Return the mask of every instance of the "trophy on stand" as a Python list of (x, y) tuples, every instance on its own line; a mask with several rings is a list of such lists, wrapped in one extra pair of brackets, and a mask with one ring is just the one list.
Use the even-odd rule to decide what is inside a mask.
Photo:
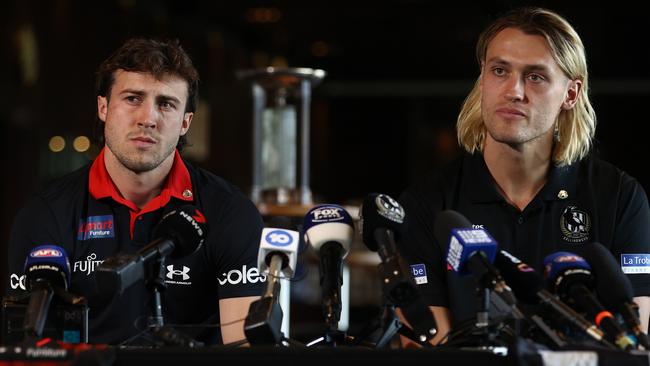
[(268, 67), (256, 69), (242, 70), (236, 74), (239, 78), (250, 82), (253, 96), (253, 177), (251, 199), (264, 216), (300, 216), (307, 212), (313, 201), (310, 186), (310, 113), (311, 91), (326, 75), (324, 70), (305, 68), (285, 68)]
[[(237, 71), (237, 78), (250, 83), (253, 100), (253, 177), (251, 193), (251, 199), (267, 222), (283, 218), (288, 220), (287, 228), (298, 230), (304, 216), (313, 207), (313, 199), (310, 187), (310, 109), (312, 88), (319, 84), (326, 74), (323, 70), (304, 68), (287, 68), (267, 67)], [(282, 320), (282, 334), (288, 338), (289, 334), (291, 282), (282, 278), (279, 300), (284, 316)], [(297, 269), (298, 272), (307, 273), (302, 269)]]

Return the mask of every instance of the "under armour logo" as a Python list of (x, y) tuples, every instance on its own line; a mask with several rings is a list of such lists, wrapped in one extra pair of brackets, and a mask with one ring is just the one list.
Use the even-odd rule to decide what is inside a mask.
[(188, 274), (190, 270), (190, 268), (186, 266), (182, 266), (182, 270), (176, 270), (174, 269), (174, 265), (168, 265), (167, 268), (168, 272), (166, 275), (167, 278), (172, 279), (175, 275), (178, 276), (182, 276), (182, 280), (188, 280), (191, 278)]

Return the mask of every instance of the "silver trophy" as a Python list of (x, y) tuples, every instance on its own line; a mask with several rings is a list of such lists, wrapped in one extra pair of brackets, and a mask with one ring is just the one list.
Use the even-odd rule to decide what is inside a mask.
[(258, 204), (263, 203), (277, 205), (307, 205), (312, 203), (312, 195), (310, 187), (310, 171), (309, 167), (310, 157), (310, 113), (311, 91), (326, 75), (324, 70), (305, 68), (284, 68), (269, 67), (257, 69), (241, 70), (237, 72), (238, 78), (249, 81), (252, 89), (253, 103), (253, 179), (251, 193), (251, 200)]

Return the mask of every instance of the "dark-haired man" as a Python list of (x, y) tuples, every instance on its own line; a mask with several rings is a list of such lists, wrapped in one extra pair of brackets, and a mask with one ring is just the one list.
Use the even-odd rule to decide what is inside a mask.
[[(103, 293), (95, 286), (94, 271), (99, 263), (118, 253), (134, 253), (153, 240), (152, 230), (164, 214), (187, 204), (195, 205), (207, 220), (208, 236), (199, 251), (185, 258), (166, 260), (164, 268), (165, 289), (162, 300), (164, 318), (167, 324), (201, 324), (192, 335), (207, 342), (218, 341), (219, 333), (215, 324), (229, 324), (219, 328), (222, 341), (226, 344), (244, 339), (242, 319), (246, 316), (249, 304), (259, 295), (262, 280), (255, 266), (262, 220), (254, 205), (234, 186), (204, 170), (192, 166), (181, 158), (178, 147), (182, 147), (196, 108), (199, 76), (189, 57), (177, 42), (162, 42), (145, 39), (133, 39), (128, 41), (101, 64), (97, 73), (97, 102), (98, 116), (103, 126), (105, 146), (93, 163), (62, 178), (30, 201), (17, 216), (11, 235), (9, 250), (9, 294), (24, 291), (23, 264), (31, 248), (44, 244), (54, 244), (63, 247), (70, 259), (72, 276), (69, 290), (87, 297), (90, 309), (89, 336), (91, 343), (120, 343), (133, 338), (146, 329), (152, 306), (150, 293), (141, 282), (130, 288), (121, 296)], [(100, 224), (107, 230), (93, 231), (94, 224)]]

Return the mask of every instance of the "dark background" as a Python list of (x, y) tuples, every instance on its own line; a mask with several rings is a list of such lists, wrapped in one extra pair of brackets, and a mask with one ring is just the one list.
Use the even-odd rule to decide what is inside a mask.
[[(69, 141), (77, 135), (91, 135), (95, 121), (94, 72), (99, 63), (129, 37), (140, 36), (178, 39), (194, 60), (202, 78), (200, 87), (202, 107), (209, 109), (209, 156), (196, 162), (248, 191), (251, 183), (251, 105), (249, 87), (235, 77), (235, 70), (273, 65), (324, 69), (328, 74), (321, 85), (315, 88), (312, 104), (311, 169), (312, 189), (320, 202), (353, 203), (373, 191), (397, 195), (418, 176), (448, 160), (455, 152), (454, 124), (460, 106), (478, 74), (473, 48), (480, 32), (494, 17), (515, 6), (534, 4), (551, 8), (566, 17), (575, 27), (586, 45), (590, 71), (592, 101), (598, 115), (596, 146), (602, 156), (637, 178), (648, 191), (650, 179), (645, 162), (649, 146), (644, 131), (648, 120), (646, 108), (650, 95), (650, 52), (648, 46), (648, 13), (626, 2), (589, 3), (540, 1), (440, 2), (420, 0), (384, 1), (177, 1), (127, 0), (93, 2), (77, 0), (4, 1), (0, 18), (0, 139), (3, 173), (0, 182), (1, 211), (0, 236), (6, 244), (15, 212), (41, 185), (93, 158), (97, 147), (82, 154), (71, 151)], [(50, 152), (46, 146), (53, 135), (65, 136), (69, 146), (61, 153)]]

